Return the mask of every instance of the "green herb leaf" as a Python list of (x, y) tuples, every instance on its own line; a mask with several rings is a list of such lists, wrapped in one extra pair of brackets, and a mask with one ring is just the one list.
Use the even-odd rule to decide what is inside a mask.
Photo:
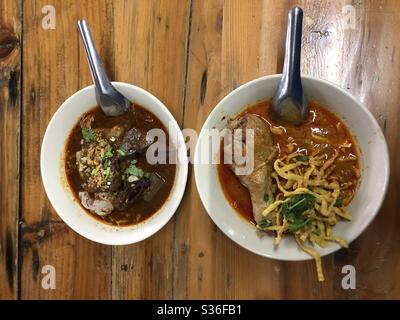
[(129, 167), (125, 170), (125, 174), (129, 176), (135, 176), (141, 178), (144, 176), (144, 171), (140, 168), (136, 166), (137, 161), (136, 160), (132, 160)]
[(105, 152), (102, 158), (102, 162), (104, 170), (105, 168), (107, 171), (109, 167), (110, 172), (111, 172), (108, 177), (110, 177), (112, 172), (111, 171), (111, 160), (110, 160), (113, 155), (113, 151), (112, 147), (108, 147)]
[(310, 220), (311, 219), (307, 219), (301, 222), (291, 223), (288, 226), (288, 231), (292, 233), (293, 233), (301, 229), (306, 225), (307, 225)]
[(111, 167), (111, 162), (109, 158), (104, 158), (102, 159), (103, 167), (104, 168)]
[(269, 196), (267, 192), (264, 193), (264, 197), (263, 197), (265, 202), (268, 203), (269, 201)]
[(293, 196), (289, 198), (289, 199), (285, 204), (288, 208), (290, 211), (301, 212), (305, 211), (314, 207), (315, 201), (315, 197), (311, 194), (305, 193), (307, 194), (295, 195)]
[(105, 159), (108, 159), (112, 157), (113, 155), (113, 151), (112, 147), (111, 147), (107, 148), (107, 149), (103, 157), (103, 161)]
[(308, 210), (313, 208), (315, 203), (315, 197), (310, 194), (303, 194), (301, 195), (296, 195), (289, 198), (287, 202), (282, 205), (282, 212), (285, 218), (288, 220), (289, 224), (288, 228), (289, 232), (294, 232), (304, 227), (310, 220), (303, 216), (303, 213)]
[(336, 207), (342, 207), (343, 205), (343, 200), (340, 196), (339, 199), (338, 197), (334, 205)]
[(306, 155), (300, 155), (298, 156), (297, 156), (294, 158), (298, 161), (308, 161), (309, 159), (310, 158)]
[(82, 136), (85, 142), (86, 143), (90, 143), (95, 140), (95, 134), (91, 128), (85, 127), (81, 129), (82, 133)]
[(117, 153), (122, 156), (125, 156), (126, 154), (123, 150), (119, 149), (117, 149)]
[(269, 227), (272, 226), (272, 221), (268, 219), (264, 219), (262, 220), (257, 224), (257, 228), (262, 229), (260, 230), (264, 230)]
[(103, 173), (105, 180), (108, 180), (112, 175), (111, 167), (109, 166), (107, 167), (106, 167), (104, 171), (103, 172)]

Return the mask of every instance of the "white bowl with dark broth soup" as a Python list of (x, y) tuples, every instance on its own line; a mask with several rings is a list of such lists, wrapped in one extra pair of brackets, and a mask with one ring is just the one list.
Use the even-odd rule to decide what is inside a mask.
[(54, 115), (49, 124), (44, 137), (41, 153), (41, 171), (44, 186), (49, 199), (59, 216), (74, 230), (86, 238), (101, 243), (113, 245), (122, 245), (138, 242), (152, 235), (163, 227), (174, 214), (183, 196), (187, 178), (187, 163), (186, 148), (182, 133), (172, 114), (158, 99), (146, 91), (133, 85), (115, 82), (114, 86), (132, 102), (128, 112), (121, 116), (107, 117), (96, 103), (94, 86), (87, 87), (79, 91), (65, 101)]
[(349, 244), (364, 231), (380, 209), (386, 192), (389, 176), (389, 158), (385, 138), (376, 120), (368, 110), (346, 91), (329, 82), (306, 76), (302, 77), (303, 88), (309, 105), (308, 115), (303, 125), (295, 126), (277, 122), (270, 115), (271, 99), (280, 83), (280, 74), (257, 79), (243, 85), (232, 92), (219, 103), (208, 117), (201, 131), (195, 153), (195, 179), (202, 202), (211, 218), (226, 235), (243, 247), (262, 256), (282, 260), (300, 260), (315, 259), (318, 281), (325, 281), (321, 257), (342, 248), (348, 248)]

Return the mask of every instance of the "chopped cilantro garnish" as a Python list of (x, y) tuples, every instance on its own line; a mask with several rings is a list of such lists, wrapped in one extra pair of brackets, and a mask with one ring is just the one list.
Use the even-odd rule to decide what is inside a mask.
[(300, 195), (295, 195), (289, 198), (288, 201), (283, 204), (282, 208), (282, 212), (285, 218), (288, 220), (289, 224), (288, 228), (289, 232), (295, 232), (300, 229), (307, 225), (310, 220), (303, 216), (303, 213), (308, 210), (313, 208), (315, 203), (315, 197), (310, 194), (302, 194)]
[(298, 156), (297, 156), (294, 158), (298, 161), (308, 161), (309, 159), (309, 157), (305, 155), (300, 155)]
[(122, 156), (125, 156), (126, 155), (125, 151), (121, 150), (122, 149), (117, 149), (117, 153)]
[(136, 160), (132, 160), (129, 167), (125, 170), (125, 174), (129, 176), (135, 176), (141, 178), (144, 176), (144, 171), (140, 168), (136, 166), (137, 161)]
[(103, 159), (107, 159), (112, 157), (113, 155), (113, 151), (112, 147), (111, 147), (107, 148), (107, 149), (103, 157)]
[(334, 205), (336, 207), (342, 207), (343, 205), (343, 199), (339, 197), (339, 199), (338, 197)]
[(104, 169), (103, 173), (105, 180), (107, 180), (111, 177), (112, 173), (111, 168), (112, 167), (108, 166)]
[(272, 226), (272, 220), (268, 219), (264, 219), (258, 223), (257, 226), (258, 229), (265, 230), (269, 227)]
[(91, 128), (85, 127), (81, 129), (82, 135), (82, 136), (85, 142), (86, 143), (90, 143), (95, 140), (95, 134)]

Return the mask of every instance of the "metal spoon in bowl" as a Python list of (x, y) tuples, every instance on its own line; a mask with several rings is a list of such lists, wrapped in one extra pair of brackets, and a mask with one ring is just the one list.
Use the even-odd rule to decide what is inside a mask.
[(78, 20), (78, 27), (83, 41), (88, 62), (95, 86), (96, 98), (98, 104), (107, 116), (116, 116), (124, 114), (128, 109), (131, 103), (131, 102), (118, 91), (114, 87), (109, 80), (106, 74), (95, 47), (89, 27), (85, 20)]
[(300, 70), (301, 43), (302, 31), (302, 25), (303, 13), (302, 9), (298, 7), (294, 7), (289, 11), (286, 42), (284, 66), (281, 80), (278, 89), (273, 98), (272, 103), (271, 113), (274, 118), (279, 121), (296, 125), (299, 125), (303, 123), (308, 113), (308, 106), (304, 95), (301, 81)]

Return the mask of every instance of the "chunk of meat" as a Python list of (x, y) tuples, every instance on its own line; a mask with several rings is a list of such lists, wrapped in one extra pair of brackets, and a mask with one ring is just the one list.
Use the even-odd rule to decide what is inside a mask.
[(124, 136), (122, 142), (120, 149), (126, 153), (128, 156), (137, 152), (141, 152), (153, 143), (153, 140), (148, 137), (146, 133), (139, 130), (135, 128), (131, 128), (133, 129), (128, 130)]
[(157, 193), (165, 183), (165, 179), (155, 172), (156, 173), (151, 173), (149, 180), (149, 184), (148, 188), (144, 191), (143, 199), (147, 202), (151, 202), (151, 200), (155, 197)]
[(79, 197), (83, 206), (84, 207), (90, 211), (100, 216), (104, 216), (110, 214), (114, 209), (114, 207), (112, 203), (112, 199), (110, 193), (95, 193), (94, 198), (90, 196), (91, 195), (87, 192), (79, 192)]
[(121, 188), (115, 195), (112, 201), (113, 205), (115, 209), (120, 211), (125, 210), (131, 207), (136, 200), (140, 197), (149, 185), (149, 180), (142, 178), (134, 182), (124, 181)]
[[(272, 136), (268, 125), (263, 119), (256, 115), (252, 114), (247, 114), (236, 119), (231, 120), (227, 127), (232, 130), (243, 130), (241, 137), (237, 135), (233, 135), (232, 143), (233, 147), (228, 145), (226, 149), (232, 152), (238, 152), (242, 150), (246, 150), (246, 142), (247, 137), (254, 138), (254, 148), (253, 152), (254, 158), (253, 170), (247, 174), (243, 175), (237, 174), (238, 170), (246, 165), (246, 163), (240, 164), (235, 162), (235, 156), (232, 157), (233, 161), (229, 166), (238, 178), (242, 185), (246, 187), (249, 191), (252, 203), (253, 217), (257, 223), (266, 218), (262, 214), (268, 202), (273, 201), (272, 184), (271, 176), (273, 163), (278, 154), (278, 149), (273, 143)], [(247, 132), (246, 136), (246, 130), (252, 130)]]

